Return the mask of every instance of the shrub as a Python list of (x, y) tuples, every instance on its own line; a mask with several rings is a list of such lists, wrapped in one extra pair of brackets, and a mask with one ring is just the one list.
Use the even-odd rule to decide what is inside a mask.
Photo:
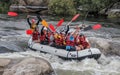
[(72, 15), (76, 14), (76, 11), (73, 0), (50, 0), (48, 7), (49, 8), (49, 12), (50, 14), (61, 15)]
[(0, 1), (0, 13), (5, 13), (9, 10), (10, 2), (5, 0), (6, 1)]

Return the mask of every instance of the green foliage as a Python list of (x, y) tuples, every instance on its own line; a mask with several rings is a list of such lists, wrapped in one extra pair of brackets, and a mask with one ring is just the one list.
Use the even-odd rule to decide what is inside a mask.
[(10, 2), (6, 1), (2, 1), (2, 0), (0, 2), (0, 13), (6, 13), (9, 9)]
[(84, 11), (99, 11), (109, 6), (114, 3), (120, 1), (118, 0), (74, 0), (75, 3), (76, 1), (76, 8), (80, 6), (82, 7)]
[(49, 10), (50, 12), (48, 13), (59, 15), (72, 15), (76, 14), (76, 11), (73, 0), (50, 0), (49, 4), (48, 7), (49, 5)]

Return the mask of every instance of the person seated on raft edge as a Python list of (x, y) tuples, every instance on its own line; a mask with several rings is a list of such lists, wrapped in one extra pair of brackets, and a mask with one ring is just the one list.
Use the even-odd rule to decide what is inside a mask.
[(35, 19), (32, 19), (30, 23), (29, 17), (30, 19), (30, 15), (27, 15), (27, 21), (30, 27), (31, 30), (32, 28), (33, 32), (37, 26), (38, 27), (39, 22), (42, 21), (41, 17), (37, 15), (37, 19), (39, 20), (35, 23)]
[(85, 49), (90, 48), (90, 45), (86, 37), (82, 34), (80, 34), (79, 37), (79, 47), (81, 47), (81, 49)]
[[(75, 39), (76, 46), (80, 49), (77, 50), (81, 50), (85, 49), (90, 48), (90, 45), (87, 39), (84, 34), (77, 34), (76, 38)], [(79, 32), (81, 30), (79, 27)]]
[(39, 27), (36, 27), (32, 34), (32, 41), (38, 43), (40, 42), (39, 38), (40, 34), (38, 28)]
[(40, 44), (48, 45), (50, 42), (50, 33), (47, 28), (43, 26), (41, 30), (40, 37)]

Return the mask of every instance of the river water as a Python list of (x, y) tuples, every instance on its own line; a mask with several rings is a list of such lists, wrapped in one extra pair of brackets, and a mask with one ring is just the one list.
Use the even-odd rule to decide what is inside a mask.
[[(92, 43), (91, 42), (91, 46), (99, 48), (103, 53), (101, 57), (98, 60), (86, 58), (86, 59), (80, 61), (76, 60), (64, 60), (58, 57), (51, 54), (47, 54), (41, 53), (37, 51), (36, 52), (31, 50), (27, 47), (27, 42), (30, 36), (29, 36), (25, 34), (25, 30), (29, 28), (29, 27), (24, 16), (22, 15), (18, 17), (9, 17), (6, 15), (1, 14), (0, 17), (0, 58), (13, 58), (30, 57), (32, 56), (37, 57), (41, 57), (49, 61), (54, 69), (55, 69), (56, 75), (120, 75), (120, 23), (119, 19), (110, 19), (96, 18), (98, 19), (92, 18), (87, 18), (85, 22), (85, 24), (89, 25), (93, 25), (99, 23), (103, 25), (103, 27), (99, 30), (96, 31), (92, 30), (84, 32), (83, 30), (83, 33), (91, 39), (91, 38), (98, 42), (100, 46), (96, 46)], [(53, 23), (51, 24), (56, 25), (59, 19), (54, 19), (54, 17), (51, 17), (41, 16), (46, 19), (48, 23)], [(73, 22), (72, 25), (77, 25), (83, 22), (81, 18), (80, 21)], [(110, 44), (110, 48), (106, 47)], [(66, 21), (64, 24), (65, 24), (68, 22)]]

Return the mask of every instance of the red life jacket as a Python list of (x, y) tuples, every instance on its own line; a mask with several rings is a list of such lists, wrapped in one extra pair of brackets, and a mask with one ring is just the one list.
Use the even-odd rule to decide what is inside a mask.
[(69, 46), (73, 46), (74, 48), (75, 44), (75, 38), (74, 41), (72, 41), (70, 40), (70, 36), (67, 36), (66, 41), (66, 45)]
[(47, 35), (44, 34), (42, 35), (40, 35), (40, 41), (44, 41), (45, 40), (45, 36)]
[(48, 41), (48, 43), (50, 43), (50, 39), (51, 33), (48, 33), (45, 35), (46, 34), (40, 35), (40, 41)]
[(47, 36), (48, 39), (47, 40), (49, 44), (51, 40), (50, 41), (50, 36), (53, 35), (49, 32), (48, 31)]
[(83, 38), (79, 37), (80, 43), (85, 49), (87, 46), (89, 46), (89, 44), (86, 40), (86, 37), (84, 35)]
[(39, 38), (39, 32), (38, 31), (34, 31), (32, 35), (32, 40), (38, 40)]
[(80, 37), (76, 37), (74, 38), (75, 44), (75, 45), (79, 45), (79, 40), (78, 42), (79, 38)]

